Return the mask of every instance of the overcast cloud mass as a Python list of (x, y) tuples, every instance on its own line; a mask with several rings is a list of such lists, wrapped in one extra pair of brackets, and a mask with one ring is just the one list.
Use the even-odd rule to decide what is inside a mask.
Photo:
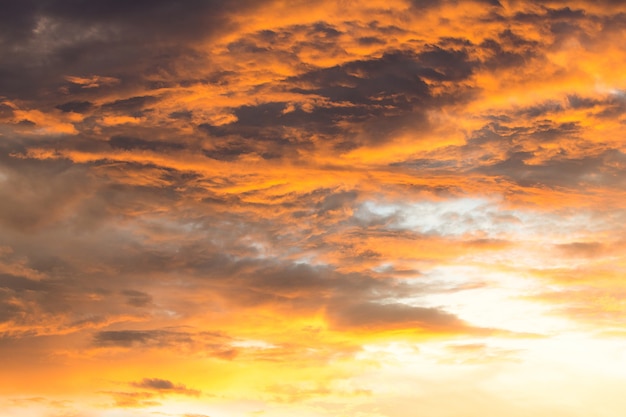
[(280, 417), (621, 416), (626, 406), (626, 134), (626, 4), (620, 1), (422, 0), (305, 1), (251, 0), (4, 0), (0, 11), (0, 408), (4, 416), (83, 417)]

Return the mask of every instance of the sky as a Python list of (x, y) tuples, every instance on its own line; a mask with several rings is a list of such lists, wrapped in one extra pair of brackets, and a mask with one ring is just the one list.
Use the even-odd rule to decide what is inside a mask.
[(501, 0), (231, 0), (4, 0), (0, 20), (0, 410), (7, 417), (455, 417), (504, 416), (618, 417), (626, 407), (626, 50), (626, 3), (617, 0), (543, 1)]

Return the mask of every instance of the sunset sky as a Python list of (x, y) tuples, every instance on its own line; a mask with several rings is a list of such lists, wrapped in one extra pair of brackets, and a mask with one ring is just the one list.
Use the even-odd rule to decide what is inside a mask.
[(21, 417), (622, 417), (626, 405), (626, 1), (420, 0), (2, 0), (0, 10), (0, 416)]

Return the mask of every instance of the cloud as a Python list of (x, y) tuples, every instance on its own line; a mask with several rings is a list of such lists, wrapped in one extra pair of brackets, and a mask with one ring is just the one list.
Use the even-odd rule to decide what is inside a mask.
[(149, 294), (140, 291), (132, 290), (125, 290), (121, 293), (127, 297), (127, 304), (137, 307), (144, 307), (148, 306), (152, 303), (153, 299)]
[(534, 185), (541, 184), (551, 186), (562, 186), (575, 188), (587, 184), (599, 183), (604, 184), (612, 183), (621, 188), (624, 178), (624, 174), (622, 169), (610, 163), (611, 160), (621, 160), (625, 157), (620, 151), (611, 150), (599, 155), (594, 155), (582, 158), (569, 158), (565, 155), (556, 157), (538, 164), (527, 163), (526, 161), (532, 159), (535, 155), (529, 152), (516, 152), (503, 161), (479, 170), (490, 174), (505, 175), (523, 185)]
[(170, 143), (146, 140), (138, 138), (123, 136), (114, 136), (109, 139), (109, 145), (114, 149), (120, 149), (128, 151), (135, 150), (142, 150), (165, 151), (169, 150), (174, 151), (184, 149), (184, 145), (177, 143)]
[(98, 349), (109, 349), (113, 348), (138, 349), (145, 351), (157, 349), (167, 351), (179, 351), (187, 354), (198, 355), (226, 360), (232, 360), (240, 353), (240, 349), (232, 344), (232, 338), (219, 332), (211, 331), (190, 331), (186, 332), (167, 330), (130, 330), (106, 330), (95, 332), (92, 338), (92, 346)]
[[(36, 399), (56, 390), (78, 400), (90, 390), (111, 395), (113, 407), (152, 407), (144, 413), (165, 411), (169, 394), (189, 396), (189, 416), (198, 414), (191, 405), (214, 401), (198, 393), (215, 392), (221, 403), (206, 413), (237, 414), (280, 403), (276, 413), (301, 415), (311, 411), (296, 407), (323, 395), (318, 412), (332, 415), (374, 413), (394, 394), (373, 378), (401, 363), (435, 380), (434, 372), (453, 372), (457, 383), (496, 374), (519, 359), (533, 365), (541, 346), (515, 329), (531, 327), (551, 340), (569, 332), (620, 331), (624, 220), (626, 89), (623, 79), (625, 9), (618, 2), (430, 1), (285, 2), (24, 0), (6, 2), (0, 21), (0, 209), (0, 354), (9, 359), (0, 386), (19, 384)], [(181, 383), (187, 370), (225, 378), (207, 378), (190, 388)], [(397, 362), (366, 356), (386, 344)], [(339, 405), (369, 392), (373, 394), (357, 406)], [(426, 346), (404, 352), (401, 347), (416, 340)], [(126, 381), (129, 392), (118, 392), (111, 381)], [(99, 410), (78, 410), (75, 414), (99, 416)], [(441, 349), (442, 355), (428, 356), (429, 348)], [(231, 411), (237, 401), (252, 405)]]
[(85, 113), (93, 107), (92, 103), (88, 101), (72, 101), (57, 105), (56, 108), (64, 112)]
[(96, 346), (105, 347), (113, 346), (126, 347), (131, 347), (135, 345), (145, 345), (161, 347), (177, 344), (187, 344), (192, 342), (191, 334), (184, 332), (179, 332), (163, 330), (124, 330), (112, 331), (100, 331), (95, 334), (93, 341)]
[(138, 96), (125, 99), (121, 99), (111, 102), (102, 104), (102, 108), (106, 111), (109, 111), (117, 113), (125, 114), (129, 114), (136, 115), (141, 114), (141, 111), (150, 104), (157, 102), (159, 98), (152, 96)]
[(434, 331), (449, 331), (456, 332), (464, 328), (465, 324), (455, 316), (435, 308), (416, 307), (400, 303), (392, 303), (384, 304), (376, 302), (352, 303), (343, 301), (327, 312), (332, 323), (340, 328), (390, 329), (402, 328), (409, 329), (413, 328), (417, 332), (425, 330)]
[(574, 242), (570, 243), (556, 245), (557, 248), (565, 254), (569, 256), (576, 257), (592, 257), (606, 252), (604, 245), (598, 242)]
[(130, 385), (136, 388), (139, 388), (156, 391), (162, 394), (169, 394), (171, 393), (194, 396), (198, 396), (200, 393), (200, 391), (188, 388), (182, 384), (175, 384), (171, 381), (162, 379), (154, 378), (145, 378), (138, 382), (132, 382)]
[[(159, 65), (158, 55), (150, 51), (148, 45), (157, 46), (176, 56), (182, 56), (173, 46), (183, 41), (198, 41), (215, 34), (233, 24), (230, 18), (235, 11), (242, 11), (248, 7), (255, 8), (260, 6), (259, 2), (241, 2), (235, 7), (214, 1), (172, 2), (140, 2), (130, 5), (118, 1), (110, 2), (89, 2), (79, 0), (70, 2), (50, 1), (44, 3), (25, 1), (22, 6), (11, 6), (7, 15), (12, 17), (0, 35), (5, 47), (15, 50), (10, 60), (5, 60), (2, 66), (3, 80), (0, 84), (0, 91), (31, 98), (38, 96), (41, 89), (59, 87), (59, 79), (65, 77), (77, 88), (68, 90), (80, 95), (81, 90), (86, 94), (104, 87), (118, 89), (124, 89), (129, 81), (141, 79), (136, 71), (143, 75), (158, 73), (155, 67)], [(46, 65), (41, 64), (37, 57), (45, 57)], [(88, 53), (97, 49), (98, 55)]]

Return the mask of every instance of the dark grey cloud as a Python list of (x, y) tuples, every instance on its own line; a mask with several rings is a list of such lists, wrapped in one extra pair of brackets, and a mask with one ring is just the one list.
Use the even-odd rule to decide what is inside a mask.
[(596, 98), (582, 97), (576, 94), (572, 94), (567, 96), (568, 103), (571, 108), (576, 109), (588, 109), (592, 108), (597, 105), (601, 104), (601, 101)]
[(121, 293), (127, 297), (127, 303), (132, 306), (137, 307), (145, 307), (151, 304), (153, 300), (152, 296), (144, 292), (133, 290), (125, 290)]
[(128, 151), (133, 150), (148, 150), (166, 152), (168, 152), (185, 149), (185, 145), (181, 143), (167, 142), (143, 139), (139, 138), (119, 135), (121, 136), (114, 136), (109, 139), (109, 145), (115, 149), (120, 149)]
[(186, 395), (197, 396), (200, 394), (200, 391), (188, 388), (183, 384), (176, 384), (168, 380), (156, 378), (144, 378), (143, 380), (136, 382), (132, 382), (130, 385), (136, 388), (139, 388), (156, 391), (162, 394), (168, 394), (173, 393)]
[[(507, 115), (496, 115), (486, 118), (493, 120), (479, 129), (475, 130), (467, 140), (467, 144), (460, 148), (465, 152), (480, 151), (482, 160), (486, 161), (493, 160), (494, 155), (484, 149), (485, 144), (490, 151), (495, 148), (502, 152), (512, 153), (517, 152), (530, 152), (539, 151), (542, 144), (561, 144), (567, 140), (571, 142), (580, 142), (579, 135), (582, 129), (577, 122), (568, 122), (556, 123), (547, 118), (539, 118), (549, 116), (553, 113), (558, 114), (564, 110), (561, 104), (547, 102), (516, 110)], [(518, 125), (514, 124), (515, 116), (522, 119), (537, 118), (529, 123)]]
[(162, 347), (174, 345), (189, 344), (193, 342), (192, 335), (187, 332), (182, 332), (166, 330), (119, 330), (117, 331), (112, 330), (108, 331), (102, 331), (95, 333), (93, 341), (95, 346), (104, 347), (112, 347), (117, 346), (121, 347), (144, 346)]
[[(43, 2), (39, 13), (74, 22), (78, 21), (90, 24), (102, 23), (113, 24), (120, 27), (133, 39), (149, 40), (166, 39), (174, 39), (178, 41), (205, 35), (207, 31), (215, 28), (206, 28), (208, 22), (217, 23), (214, 19), (218, 16), (223, 16), (226, 11), (233, 10), (232, 6), (218, 1), (203, 1), (197, 0), (175, 1), (155, 0), (157, 1), (140, 0), (130, 3), (121, 0), (103, 1), (92, 1), (80, 0), (58, 1), (53, 0)], [(239, 5), (246, 7), (245, 1)]]
[(245, 58), (255, 59), (261, 62), (265, 62), (269, 59), (279, 60), (291, 63), (297, 67), (306, 68), (310, 66), (301, 61), (302, 56), (312, 52), (327, 55), (346, 55), (346, 51), (340, 46), (340, 40), (348, 34), (325, 22), (321, 21), (310, 24), (301, 24), (288, 26), (271, 30), (263, 30), (247, 35), (228, 44), (229, 51)]
[(364, 36), (366, 37), (362, 37), (358, 38), (358, 43), (362, 45), (368, 46), (375, 45), (383, 45), (386, 43), (385, 40), (377, 37), (369, 36)]
[(203, 355), (230, 360), (237, 356), (238, 352), (236, 348), (231, 345), (233, 338), (221, 332), (209, 331), (198, 331), (191, 328), (180, 330), (167, 328), (160, 329), (136, 330), (132, 329), (114, 330), (103, 330), (92, 333), (92, 346), (99, 348), (123, 348), (146, 349), (171, 349), (183, 352), (199, 352)]
[(0, 288), (8, 289), (14, 291), (18, 292), (25, 291), (44, 291), (49, 290), (51, 286), (48, 282), (42, 281), (37, 281), (23, 277), (13, 275), (9, 274), (4, 274), (0, 273)]
[[(207, 124), (203, 124), (198, 127), (213, 136), (218, 137), (232, 136), (247, 139), (252, 139), (241, 143), (253, 150), (257, 142), (269, 142), (276, 141), (288, 146), (289, 140), (286, 130), (290, 128), (322, 130), (327, 133), (338, 133), (340, 130), (332, 125), (332, 117), (340, 118), (329, 109), (321, 109), (315, 112), (307, 112), (300, 109), (288, 110), (289, 102), (270, 102), (252, 106), (247, 105), (234, 109), (234, 114), (238, 121), (226, 125), (214, 126)], [(330, 122), (330, 127), (324, 124)]]
[(470, 332), (474, 330), (455, 316), (440, 309), (411, 306), (394, 301), (384, 304), (378, 303), (379, 299), (391, 299), (396, 297), (413, 296), (424, 289), (390, 278), (378, 279), (357, 273), (349, 274), (342, 274), (325, 267), (318, 267), (302, 264), (284, 267), (280, 265), (254, 267), (252, 262), (241, 269), (237, 268), (229, 273), (231, 285), (222, 293), (228, 300), (248, 306), (268, 304), (282, 309), (286, 308), (303, 313), (316, 311), (321, 307), (325, 307), (327, 317), (332, 325), (338, 328), (358, 327), (369, 328), (403, 328), (428, 329), (433, 331)]
[(92, 102), (86, 101), (69, 101), (71, 102), (66, 102), (62, 104), (57, 105), (56, 108), (64, 112), (85, 113), (94, 107)]
[(464, 80), (471, 76), (478, 62), (471, 60), (467, 52), (463, 50), (449, 49), (444, 49), (436, 45), (432, 45), (417, 55), (417, 61), (421, 67), (418, 74), (426, 78), (438, 81), (459, 81)]
[(2, 103), (0, 103), (0, 120), (4, 120), (11, 119), (14, 115), (14, 111), (12, 107), (6, 104)]
[(153, 389), (158, 390), (171, 390), (176, 389), (176, 385), (170, 381), (156, 378), (145, 378), (141, 382), (137, 382), (130, 384), (136, 387)]
[[(458, 4), (460, 0), (410, 0), (409, 3), (416, 11), (422, 11), (440, 7), (443, 5)], [(502, 4), (497, 0), (473, 0), (473, 3), (480, 5), (489, 6), (502, 7)]]
[[(267, 159), (283, 156), (297, 156), (297, 150), (310, 150), (314, 137), (322, 137), (333, 142), (338, 150), (349, 150), (371, 142), (383, 143), (404, 127), (408, 129), (425, 128), (428, 124), (426, 111), (468, 99), (466, 91), (456, 91), (443, 95), (434, 95), (426, 80), (434, 83), (467, 80), (478, 65), (464, 49), (448, 49), (432, 44), (420, 52), (396, 51), (385, 53), (382, 57), (355, 61), (328, 68), (314, 69), (281, 81), (282, 88), (301, 95), (303, 99), (321, 97), (326, 101), (307, 109), (288, 102), (268, 102), (255, 105), (245, 105), (231, 110), (237, 121), (224, 125), (200, 124), (199, 128), (210, 136), (211, 149), (204, 151), (207, 156), (214, 159), (231, 160), (248, 153), (256, 153)], [(357, 139), (357, 131), (366, 133)]]
[(30, 36), (33, 29), (36, 23), (36, 12), (38, 8), (35, 1), (8, 0), (3, 3), (3, 12), (0, 17), (0, 45), (11, 45), (12, 43), (20, 41)]
[(193, 113), (190, 111), (176, 111), (178, 112), (173, 112), (169, 114), (169, 117), (175, 119), (179, 119), (190, 120), (192, 117)]
[(568, 5), (563, 5), (564, 2), (556, 0), (558, 1), (546, 1), (533, 11), (519, 12), (514, 15), (514, 18), (521, 20), (531, 21), (542, 20), (578, 20), (588, 18), (589, 16), (585, 10), (585, 8), (580, 9), (571, 7)]
[[(234, 110), (237, 121), (226, 125), (216, 126), (208, 124), (202, 124), (198, 127), (212, 137), (209, 143), (210, 149), (205, 149), (204, 154), (209, 158), (229, 161), (245, 154), (255, 153), (266, 159), (274, 159), (280, 157), (295, 157), (298, 149), (302, 151), (312, 149), (311, 133), (336, 134), (342, 130), (332, 124), (332, 119), (337, 117), (329, 108), (313, 112), (308, 112), (298, 109), (284, 113), (289, 104), (285, 102), (273, 102), (260, 104), (256, 106), (243, 106)], [(302, 133), (297, 135), (294, 130)]]
[(586, 12), (582, 9), (572, 9), (568, 6), (562, 8), (556, 9), (546, 9), (546, 13), (549, 18), (554, 19), (582, 19), (586, 17)]
[(526, 161), (534, 156), (532, 152), (512, 152), (506, 160), (476, 169), (477, 172), (508, 177), (523, 186), (533, 186), (542, 185), (550, 187), (557, 187), (578, 188), (601, 184), (607, 186), (624, 187), (626, 180), (626, 172), (622, 167), (626, 156), (618, 150), (609, 150), (597, 155), (582, 157), (569, 157), (565, 154), (545, 161), (541, 163), (527, 163)]
[[(0, 290), (0, 323), (4, 323), (18, 320), (24, 312), (22, 307), (21, 307), (14, 301), (13, 297), (9, 296), (6, 292)], [(8, 336), (0, 332), (0, 338)]]
[[(597, 114), (598, 117), (604, 119), (618, 119), (626, 113), (626, 92), (622, 91), (616, 91), (616, 93), (598, 103), (603, 109), (599, 112)], [(583, 102), (586, 104), (592, 104), (587, 102)]]
[[(170, 61), (192, 54), (190, 50), (180, 46), (185, 42), (199, 41), (228, 28), (232, 23), (229, 17), (232, 13), (261, 6), (263, 2), (241, 0), (235, 3), (216, 1), (142, 1), (133, 2), (96, 0), (92, 1), (78, 0), (10, 1), (3, 5), (0, 45), (6, 58), (0, 65), (0, 95), (15, 99), (45, 98), (45, 92), (64, 86), (64, 76), (91, 76), (95, 74), (119, 78), (122, 82), (115, 88), (124, 89), (145, 82), (145, 75), (158, 73), (174, 75), (175, 70)], [(89, 97), (94, 91), (74, 87), (69, 90), (77, 96)]]
[[(544, 102), (536, 105), (527, 107), (519, 110), (513, 113), (512, 116), (517, 116), (523, 118), (531, 118), (544, 117), (549, 114), (559, 113), (564, 110), (563, 106), (557, 102)], [(562, 123), (561, 128), (568, 126), (575, 127), (574, 123), (567, 125)]]
[(488, 52), (487, 57), (483, 59), (482, 64), (486, 68), (492, 71), (521, 67), (527, 64), (533, 59), (537, 59), (542, 57), (542, 53), (539, 41), (526, 39), (509, 29), (506, 29), (498, 34), (497, 39), (487, 38), (481, 42), (478, 46), (483, 53)]
[[(484, 144), (502, 144), (508, 148), (515, 144), (515, 140), (519, 139), (522, 135), (526, 134), (531, 130), (525, 126), (510, 126), (505, 123), (510, 120), (510, 117), (504, 116), (503, 124), (499, 121), (495, 121), (488, 123), (479, 129), (473, 132), (470, 138), (468, 139), (466, 147), (469, 148), (483, 145)], [(483, 155), (483, 157), (487, 158), (491, 155)]]
[(427, 329), (431, 331), (445, 331), (456, 332), (468, 326), (457, 317), (436, 308), (427, 308), (398, 303), (391, 303), (385, 304), (378, 302), (352, 302), (348, 300), (342, 300), (332, 308), (328, 310), (327, 314), (331, 322), (339, 328), (365, 328), (374, 329), (378, 328), (385, 329), (394, 328), (400, 326), (404, 328), (414, 327), (416, 331)]
[[(311, 71), (287, 80), (291, 83), (305, 86), (301, 88), (293, 88), (292, 91), (304, 94), (313, 94), (328, 98), (333, 102), (345, 102), (358, 105), (388, 104), (397, 107), (410, 106), (412, 102), (429, 97), (430, 93), (427, 85), (419, 76), (445, 76), (435, 68), (421, 63), (420, 56), (412, 52), (399, 51), (387, 53), (380, 58), (376, 59), (354, 61), (334, 67)], [(447, 68), (453, 65), (463, 66), (463, 62), (446, 62), (445, 57), (437, 63), (438, 50), (423, 52), (424, 57), (431, 64), (440, 64)]]
[(102, 105), (102, 109), (106, 111), (110, 111), (127, 115), (136, 115), (137, 118), (141, 115), (141, 111), (149, 105), (157, 102), (159, 98), (152, 96), (137, 96), (129, 98), (113, 101)]
[(318, 205), (319, 209), (317, 214), (325, 214), (331, 211), (339, 210), (345, 207), (351, 207), (353, 203), (356, 199), (358, 197), (358, 193), (355, 191), (346, 191), (327, 195)]

